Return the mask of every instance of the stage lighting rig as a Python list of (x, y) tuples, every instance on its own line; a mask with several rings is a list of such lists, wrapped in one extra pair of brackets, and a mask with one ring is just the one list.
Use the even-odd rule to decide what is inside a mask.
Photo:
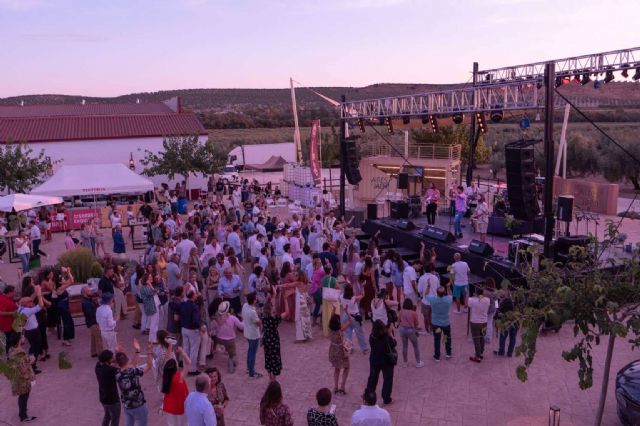
[(385, 125), (387, 126), (387, 130), (390, 135), (393, 135), (394, 133), (393, 125), (392, 120), (390, 117), (386, 117), (384, 121)]
[(484, 134), (487, 130), (487, 126), (485, 117), (483, 112), (476, 112), (476, 120), (479, 127), (480, 132)]
[(431, 126), (433, 133), (437, 133), (439, 132), (439, 128), (437, 119), (434, 115), (430, 115), (429, 118), (429, 122)]
[(632, 75), (632, 80), (635, 81), (636, 81), (640, 80), (640, 67), (638, 67), (635, 72), (633, 76)]
[(584, 85), (588, 84), (591, 81), (589, 73), (587, 72), (582, 75), (581, 84)]
[(361, 133), (365, 133), (366, 129), (365, 127), (365, 123), (363, 118), (359, 118), (357, 122), (358, 125), (361, 132)]
[(423, 112), (423, 115), (420, 116), (422, 124), (428, 124), (429, 122), (429, 115), (426, 113), (429, 111), (425, 110), (421, 112)]
[(411, 119), (409, 115), (404, 115), (402, 118), (402, 120), (403, 124), (407, 125), (409, 124)]
[(464, 118), (462, 113), (458, 112), (456, 112), (452, 115), (452, 119), (453, 123), (457, 124), (461, 124), (462, 123)]
[(604, 81), (605, 83), (609, 83), (614, 80), (615, 77), (614, 76), (613, 71), (609, 70), (610, 71), (606, 71)]
[(500, 105), (495, 105), (493, 110), (491, 111), (490, 116), (492, 122), (494, 123), (498, 123), (502, 121), (504, 117), (504, 115), (503, 110), (502, 110)]

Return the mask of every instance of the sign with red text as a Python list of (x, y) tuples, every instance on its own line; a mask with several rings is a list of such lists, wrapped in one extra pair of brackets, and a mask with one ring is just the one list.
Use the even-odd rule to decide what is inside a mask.
[(80, 229), (81, 225), (86, 223), (93, 219), (99, 220), (100, 215), (99, 210), (91, 209), (74, 209), (70, 211), (69, 220), (69, 227), (72, 229)]

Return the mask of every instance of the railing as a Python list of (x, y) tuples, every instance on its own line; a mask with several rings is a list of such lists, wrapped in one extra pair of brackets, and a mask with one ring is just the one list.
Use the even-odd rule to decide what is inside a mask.
[[(461, 156), (461, 145), (427, 144), (409, 144), (408, 149), (408, 158), (421, 159), (438, 159), (459, 160)], [(403, 157), (405, 154), (405, 148), (404, 144), (388, 144), (384, 142), (367, 143), (360, 146), (360, 157), (384, 156), (391, 157)]]

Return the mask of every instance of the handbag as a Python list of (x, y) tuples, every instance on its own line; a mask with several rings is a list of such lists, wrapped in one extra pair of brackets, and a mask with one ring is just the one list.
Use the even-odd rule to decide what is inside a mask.
[(335, 288), (327, 287), (322, 287), (322, 299), (328, 301), (332, 302), (336, 302), (339, 300), (340, 296), (341, 293), (339, 289)]
[(343, 338), (342, 348), (345, 355), (345, 356), (349, 356), (351, 353), (353, 346), (353, 344), (351, 340), (345, 339)]
[(398, 358), (398, 353), (395, 347), (390, 346), (390, 341), (391, 337), (387, 335), (387, 347), (388, 351), (387, 355), (391, 364), (395, 366), (396, 364), (397, 366)]

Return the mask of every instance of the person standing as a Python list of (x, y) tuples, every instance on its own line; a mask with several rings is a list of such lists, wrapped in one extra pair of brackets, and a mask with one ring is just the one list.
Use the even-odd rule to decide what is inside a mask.
[(399, 331), (402, 341), (403, 367), (407, 368), (407, 362), (408, 342), (410, 341), (413, 347), (416, 364), (416, 368), (420, 368), (424, 367), (424, 363), (421, 361), (418, 343), (418, 332), (417, 330), (419, 322), (418, 317), (413, 304), (409, 298), (406, 298), (403, 303), (402, 310), (398, 313), (399, 321)]
[(168, 426), (183, 426), (186, 424), (185, 413), (185, 401), (189, 393), (188, 387), (184, 375), (188, 371), (191, 361), (179, 346), (176, 351), (182, 360), (183, 364), (182, 372), (178, 367), (178, 363), (174, 357), (167, 360), (163, 367), (161, 387), (161, 391), (164, 395), (162, 409), (166, 416)]
[(445, 287), (438, 287), (436, 296), (426, 296), (431, 308), (431, 325), (433, 330), (434, 342), (434, 354), (433, 358), (437, 361), (440, 361), (441, 350), (440, 345), (443, 335), (444, 339), (446, 354), (446, 359), (450, 359), (452, 355), (450, 316), (449, 313), (453, 298), (447, 294)]
[(195, 381), (195, 391), (190, 392), (185, 401), (184, 405), (188, 426), (217, 426), (217, 422), (213, 406), (209, 401), (207, 397), (210, 391), (211, 385), (211, 381), (208, 375), (204, 374), (200, 374)]
[(431, 182), (428, 189), (426, 191), (426, 209), (427, 223), (430, 225), (435, 225), (435, 220), (437, 212), (437, 207), (440, 197), (440, 193), (439, 191), (433, 182)]
[(40, 227), (36, 226), (35, 221), (31, 221), (29, 225), (31, 244), (32, 242), (32, 252), (35, 257), (41, 255), (47, 258), (47, 254), (40, 250), (41, 238), (41, 232)]
[(517, 335), (519, 327), (517, 321), (509, 322), (508, 314), (514, 310), (514, 304), (512, 299), (508, 290), (504, 290), (504, 293), (500, 300), (496, 316), (498, 320), (502, 321), (505, 327), (500, 333), (499, 338), (499, 349), (493, 353), (498, 356), (505, 356), (505, 344), (508, 337), (509, 340), (508, 347), (506, 353), (506, 357), (512, 357), (516, 342)]
[(181, 240), (176, 245), (176, 252), (179, 256), (180, 262), (181, 276), (182, 280), (187, 280), (189, 271), (188, 266), (191, 250), (197, 247), (193, 241), (188, 238), (188, 234), (185, 232), (181, 234)]
[(468, 293), (470, 268), (466, 262), (461, 260), (461, 256), (460, 253), (454, 253), (454, 262), (451, 266), (450, 278), (453, 283), (453, 298), (455, 299), (456, 307), (456, 313), (460, 313), (460, 307), (461, 305), (465, 307), (464, 312), (468, 312), (468, 309), (466, 305), (466, 297)]
[(25, 341), (25, 337), (19, 334), (13, 334), (8, 342), (9, 350), (8, 355), (8, 359), (13, 363), (16, 370), (16, 374), (12, 374), (10, 379), (11, 383), (11, 390), (13, 395), (18, 397), (18, 404), (20, 421), (25, 423), (36, 421), (36, 416), (29, 416), (27, 410), (27, 406), (32, 384), (35, 378), (35, 375), (28, 356), (23, 347)]
[(118, 352), (115, 357), (119, 370), (116, 374), (116, 381), (121, 395), (121, 399), (125, 413), (127, 426), (147, 426), (148, 410), (144, 393), (140, 384), (140, 378), (149, 371), (152, 367), (153, 354), (151, 350), (151, 344), (147, 344), (147, 356), (144, 368), (136, 367), (139, 363), (140, 346), (137, 340), (134, 339), (133, 345), (135, 353), (133, 359), (130, 361), (128, 356), (123, 352)]
[(210, 390), (208, 395), (208, 399), (214, 408), (216, 418), (217, 422), (217, 426), (225, 426), (224, 412), (229, 403), (230, 400), (223, 382), (220, 373), (216, 367), (210, 367), (205, 372), (211, 380)]
[[(330, 264), (323, 266), (323, 271), (324, 275), (321, 282), (322, 310), (321, 314), (322, 318), (322, 325), (323, 335), (328, 338), (329, 335), (329, 323), (332, 313), (340, 315), (340, 293), (338, 284), (336, 278), (332, 274), (332, 268)], [(325, 292), (324, 288), (330, 289)]]
[(262, 320), (263, 330), (263, 342), (265, 361), (265, 368), (269, 375), (269, 379), (274, 382), (280, 374), (282, 369), (282, 363), (280, 349), (280, 338), (278, 328), (283, 316), (287, 316), (288, 312), (284, 312), (282, 316), (273, 313), (273, 307), (270, 301), (264, 305)]
[(428, 263), (425, 268), (425, 273), (418, 279), (418, 292), (421, 297), (421, 310), (423, 317), (426, 332), (430, 334), (432, 330), (431, 321), (431, 308), (429, 300), (429, 296), (437, 296), (437, 290), (440, 286), (440, 280), (435, 271), (435, 267), (432, 263)]
[[(156, 337), (159, 326), (159, 307), (160, 303), (157, 291), (153, 284), (153, 275), (149, 273), (144, 276), (142, 281), (143, 285), (139, 290), (139, 294), (142, 299), (144, 313), (147, 320), (147, 324), (149, 328), (148, 333), (150, 342), (156, 342)], [(145, 329), (142, 333), (146, 333)]]
[[(180, 305), (180, 311), (179, 315), (180, 319), (182, 339), (185, 352), (191, 360), (197, 360), (201, 338), (200, 330), (203, 325), (202, 320), (202, 315), (199, 306), (195, 303), (196, 293), (192, 291), (187, 294), (187, 300)], [(189, 376), (195, 376), (199, 374), (197, 367), (197, 362), (193, 362), (188, 373)]]
[(214, 318), (216, 330), (216, 343), (217, 343), (224, 347), (228, 355), (228, 373), (233, 374), (237, 365), (236, 358), (235, 329), (243, 330), (244, 325), (238, 318), (238, 317), (229, 313), (230, 306), (229, 302), (223, 301), (218, 307), (216, 320)]
[(473, 213), (472, 217), (476, 222), (476, 231), (480, 234), (479, 238), (481, 242), (486, 242), (487, 229), (488, 225), (489, 208), (484, 196), (481, 193), (478, 197), (478, 203)]
[(113, 298), (113, 294), (107, 293), (101, 297), (100, 307), (97, 308), (96, 313), (96, 321), (99, 327), (102, 340), (103, 347), (113, 352), (116, 350), (117, 343), (115, 330), (116, 322), (113, 317), (112, 302)]
[(247, 355), (247, 369), (250, 378), (258, 378), (262, 377), (262, 374), (255, 372), (255, 362), (261, 335), (260, 332), (260, 328), (262, 324), (256, 312), (255, 307), (256, 296), (255, 293), (250, 293), (247, 297), (246, 302), (242, 309), (242, 315), (244, 327), (243, 333), (249, 344)]
[(355, 296), (352, 285), (346, 283), (342, 297), (340, 299), (342, 315), (342, 322), (348, 323), (345, 333), (345, 338), (351, 342), (354, 331), (360, 348), (364, 354), (368, 353), (370, 349), (366, 341), (362, 327), (362, 322), (363, 320), (359, 310), (358, 303), (362, 296)]
[(393, 384), (393, 378), (394, 368), (397, 362), (396, 340), (389, 335), (389, 330), (382, 321), (378, 320), (373, 323), (372, 331), (369, 340), (371, 348), (369, 360), (370, 364), (370, 372), (367, 385), (367, 391), (375, 393), (380, 373), (382, 372), (383, 378), (383, 382), (381, 394), (383, 399), (384, 404), (391, 404), (392, 400), (391, 396)]
[(175, 291), (175, 289), (182, 286), (183, 282), (179, 265), (179, 256), (177, 253), (172, 255), (166, 269), (167, 273), (167, 280), (168, 286), (171, 291)]
[[(345, 345), (344, 330), (349, 327), (349, 322), (341, 323), (340, 315), (336, 314), (332, 314), (329, 324), (330, 334), (329, 361), (334, 369), (334, 392), (337, 396), (339, 394), (346, 395), (345, 386), (350, 367), (350, 349)], [(342, 377), (341, 386), (339, 386), (340, 380), (340, 373), (342, 370)]]
[(37, 286), (35, 290), (35, 294), (38, 304), (34, 306), (34, 301), (32, 297), (24, 297), (20, 299), (18, 312), (26, 317), (26, 321), (23, 327), (25, 337), (29, 343), (29, 353), (33, 358), (32, 366), (34, 373), (39, 374), (41, 370), (38, 370), (36, 362), (42, 351), (42, 342), (37, 320), (36, 314), (42, 310), (44, 306), (44, 303), (41, 292), (41, 287)]
[(118, 257), (122, 259), (126, 259), (126, 247), (124, 237), (122, 233), (122, 229), (119, 223), (114, 229), (113, 236), (112, 234), (113, 240), (113, 253)]
[(331, 391), (327, 388), (321, 388), (316, 394), (316, 399), (318, 406), (317, 408), (310, 408), (307, 413), (307, 418), (308, 426), (338, 426), (337, 420), (334, 412), (331, 411), (330, 405), (332, 398)]
[(20, 230), (17, 237), (15, 239), (16, 254), (20, 260), (23, 274), (29, 273), (29, 262), (31, 251), (29, 243), (29, 238), (23, 230)]
[(243, 286), (240, 277), (234, 274), (229, 266), (224, 269), (223, 275), (219, 281), (218, 288), (219, 294), (225, 301), (229, 301), (232, 311), (237, 315), (241, 310), (241, 302), (240, 298)]
[(273, 381), (269, 383), (260, 402), (260, 421), (261, 425), (270, 426), (294, 426), (293, 418), (289, 407), (283, 403), (283, 397), (280, 384), (276, 381)]
[(484, 354), (485, 341), (484, 337), (486, 332), (490, 299), (484, 296), (484, 292), (482, 288), (476, 288), (476, 296), (469, 298), (469, 307), (471, 308), (470, 319), (470, 328), (475, 350), (475, 356), (470, 357), (470, 361), (479, 363), (483, 360)]
[(102, 295), (109, 293), (109, 294), (114, 295), (115, 291), (114, 266), (109, 264), (105, 267), (103, 275), (100, 279), (98, 284), (98, 288)]
[(363, 395), (363, 405), (352, 414), (350, 426), (391, 426), (391, 418), (389, 412), (386, 410), (377, 406), (377, 399), (375, 391), (366, 390)]
[[(10, 341), (11, 335), (16, 334), (13, 328), (13, 317), (18, 307), (14, 299), (15, 295), (15, 287), (12, 285), (7, 285), (3, 290), (2, 294), (0, 294), (0, 332), (4, 333), (8, 343)], [(7, 351), (11, 347), (7, 346)]]
[(465, 214), (467, 209), (467, 197), (462, 186), (458, 186), (454, 197), (455, 205), (454, 228), (455, 238), (462, 238), (463, 234), (462, 235), (461, 221)]
[(91, 357), (96, 357), (103, 351), (101, 334), (99, 325), (98, 325), (96, 317), (97, 308), (94, 296), (90, 287), (82, 287), (81, 295), (82, 293), (82, 302), (81, 304), (86, 326), (89, 330), (91, 343), (90, 344), (90, 353)]
[(100, 352), (95, 368), (95, 374), (98, 382), (99, 396), (99, 400), (103, 407), (104, 414), (101, 426), (119, 426), (119, 422), (121, 413), (121, 406), (119, 398), (118, 389), (116, 382), (116, 374), (118, 371), (115, 361), (113, 352), (109, 350), (105, 350)]
[(406, 265), (403, 271), (403, 292), (405, 299), (410, 299), (414, 307), (417, 304), (418, 300), (417, 274), (417, 270), (420, 270), (422, 266), (420, 261), (416, 260), (412, 265)]

